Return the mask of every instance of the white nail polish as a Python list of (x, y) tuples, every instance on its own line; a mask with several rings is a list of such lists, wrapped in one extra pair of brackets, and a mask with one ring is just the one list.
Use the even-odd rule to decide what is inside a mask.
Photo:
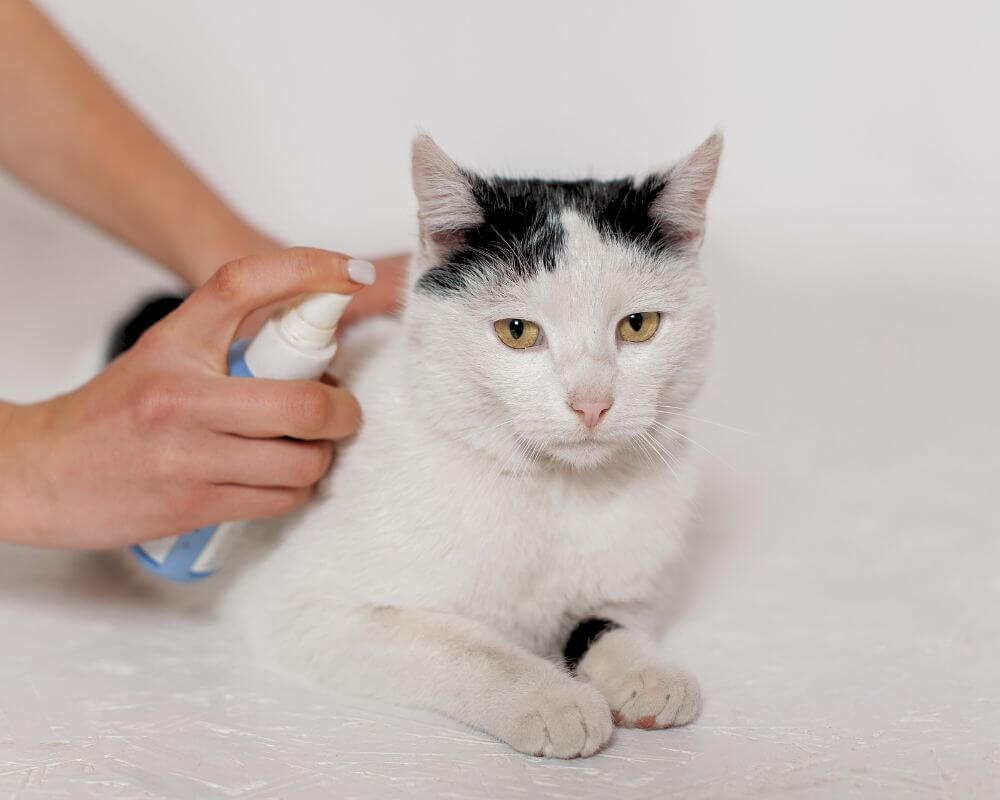
[(375, 267), (371, 262), (355, 259), (350, 259), (347, 264), (347, 272), (349, 276), (354, 282), (365, 285), (371, 285), (375, 283), (376, 276)]

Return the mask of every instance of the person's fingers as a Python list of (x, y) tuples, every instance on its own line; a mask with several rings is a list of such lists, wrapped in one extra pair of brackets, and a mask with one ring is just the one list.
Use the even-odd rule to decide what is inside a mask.
[(211, 487), (206, 500), (200, 507), (201, 512), (193, 523), (195, 527), (216, 523), (220, 520), (237, 521), (276, 516), (289, 512), (309, 499), (313, 492), (313, 487), (292, 488), (284, 487), (256, 487), (237, 485), (220, 485)]
[(244, 318), (260, 307), (287, 300), (302, 293), (324, 291), (350, 294), (375, 281), (375, 267), (368, 262), (352, 259), (343, 254), (312, 248), (297, 247), (265, 255), (248, 257), (224, 265), (163, 322), (191, 351), (207, 356), (212, 364), (217, 364), (226, 352)]
[(377, 278), (375, 283), (360, 290), (343, 316), (342, 323), (346, 325), (356, 320), (370, 315), (395, 311), (401, 306), (406, 282), (407, 267), (410, 261), (410, 253), (400, 253), (390, 256), (374, 259)]
[(354, 433), (360, 424), (361, 412), (357, 400), (345, 389), (317, 381), (283, 381), (279, 380), (220, 377), (209, 380), (191, 413), (196, 421), (214, 431), (255, 438), (288, 437), (305, 440), (340, 439)]
[(328, 441), (305, 442), (282, 439), (250, 439), (216, 433), (194, 458), (196, 463), (191, 467), (192, 477), (218, 484), (229, 484), (259, 487), (279, 487), (304, 488), (316, 483), (325, 473), (329, 467), (333, 452), (333, 444)]

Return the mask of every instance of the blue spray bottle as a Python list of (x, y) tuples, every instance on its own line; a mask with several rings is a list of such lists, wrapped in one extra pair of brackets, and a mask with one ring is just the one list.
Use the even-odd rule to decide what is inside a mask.
[[(262, 377), (278, 379), (318, 379), (325, 372), (337, 349), (336, 328), (341, 315), (350, 301), (352, 296), (332, 293), (318, 293), (306, 296), (294, 306), (275, 312), (252, 340), (237, 340), (230, 349), (228, 357), (229, 374), (238, 377)], [(146, 569), (167, 580), (186, 582), (201, 580), (214, 574), (224, 555), (225, 546), (232, 536), (235, 523), (222, 523), (203, 527), (189, 533), (156, 540), (132, 547), (132, 552)]]

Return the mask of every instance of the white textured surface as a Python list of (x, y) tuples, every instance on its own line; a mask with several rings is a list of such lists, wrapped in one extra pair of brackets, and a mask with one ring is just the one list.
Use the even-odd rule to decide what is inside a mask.
[[(995, 95), (991, 25), (968, 12), (942, 17), (933, 5), (781, 4), (720, 12), (712, 3), (647, 4), (648, 23), (566, 3), (526, 34), (548, 77), (538, 83), (530, 59), (479, 59), (480, 39), (456, 40), (440, 3), (419, 4), (399, 18), (375, 4), (257, 4), (244, 16), (223, 2), (199, 9), (199, 25), (190, 26), (190, 4), (48, 3), (194, 161), (246, 208), (294, 239), (364, 252), (409, 240), (411, 211), (403, 151), (415, 121), (477, 165), (549, 166), (567, 175), (592, 162), (602, 174), (677, 153), (720, 120), (730, 136), (705, 257), (719, 302), (720, 335), (714, 377), (698, 414), (754, 431), (752, 436), (702, 424), (694, 435), (708, 447), (702, 523), (664, 649), (700, 676), (707, 709), (694, 727), (670, 732), (623, 731), (597, 758), (564, 763), (528, 758), (437, 716), (322, 694), (244, 665), (238, 647), (202, 624), (147, 606), (88, 558), (0, 548), (0, 798), (420, 797), (497, 798), (996, 797), (1000, 786), (1000, 513), (997, 509), (1000, 294), (995, 108), (980, 99)], [(78, 350), (143, 289), (162, 282), (132, 256), (0, 182), (0, 397), (28, 400), (56, 389)], [(481, 27), (504, 39), (518, 23), (488, 14)], [(593, 36), (607, 43), (607, 58), (591, 61)], [(32, 310), (54, 299), (51, 314), (39, 320)], [(635, 138), (621, 147), (623, 120)]]

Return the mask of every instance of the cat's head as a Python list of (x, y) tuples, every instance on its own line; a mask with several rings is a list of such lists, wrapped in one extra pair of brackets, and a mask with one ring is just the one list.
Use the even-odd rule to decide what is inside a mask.
[(711, 308), (697, 258), (704, 232), (706, 202), (715, 179), (723, 139), (715, 133), (690, 155), (669, 168), (635, 178), (572, 181), (522, 180), (480, 176), (455, 164), (428, 136), (420, 135), (413, 143), (413, 182), (419, 205), (420, 249), (414, 264), (407, 313), (407, 333), (412, 350), (411, 384), (419, 402), (442, 432), (491, 452), (515, 470), (547, 459), (585, 469), (652, 447), (645, 437), (661, 439), (666, 425), (674, 429), (704, 380), (711, 334)]

